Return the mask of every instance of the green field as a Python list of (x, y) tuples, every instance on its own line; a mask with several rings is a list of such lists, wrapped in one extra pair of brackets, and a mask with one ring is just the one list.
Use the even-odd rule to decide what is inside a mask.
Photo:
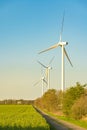
[(0, 130), (50, 130), (49, 124), (47, 124), (45, 119), (30, 105), (0, 105)]

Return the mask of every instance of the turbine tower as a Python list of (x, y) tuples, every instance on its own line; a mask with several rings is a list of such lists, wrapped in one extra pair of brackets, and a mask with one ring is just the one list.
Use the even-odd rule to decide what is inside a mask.
[(48, 89), (50, 89), (50, 71), (52, 68), (50, 65), (52, 62), (54, 58), (54, 56), (50, 61), (48, 65), (47, 66), (43, 64), (39, 61), (36, 61), (47, 70), (44, 72), (46, 73), (47, 83)]
[(62, 41), (63, 25), (64, 23), (64, 15), (63, 13), (62, 27), (61, 28), (60, 39), (58, 43), (56, 44), (55, 44), (47, 49), (43, 50), (44, 51), (39, 52), (39, 54), (50, 50), (53, 49), (54, 49), (60, 46), (62, 51), (62, 59), (61, 72), (61, 88), (63, 92), (65, 89), (65, 61), (64, 63), (65, 56), (66, 56), (68, 60), (71, 65), (72, 66), (73, 66), (69, 57), (66, 51), (65, 46), (66, 45), (68, 45), (68, 42), (64, 41)]
[(47, 84), (46, 79), (45, 81), (45, 77), (42, 76), (40, 80), (35, 83), (34, 86), (36, 86), (40, 81), (42, 85), (42, 97), (44, 93), (44, 83)]

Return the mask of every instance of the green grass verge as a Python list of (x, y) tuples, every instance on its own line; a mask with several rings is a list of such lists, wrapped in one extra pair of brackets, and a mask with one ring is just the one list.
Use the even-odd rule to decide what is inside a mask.
[(63, 116), (58, 116), (52, 113), (48, 112), (47, 112), (49, 115), (55, 117), (57, 119), (63, 120), (76, 125), (87, 129), (87, 121), (79, 120), (77, 120)]
[(57, 130), (50, 124), (49, 123), (50, 127), (50, 130)]
[(62, 120), (67, 121), (74, 124), (82, 127), (87, 129), (87, 121), (79, 120), (77, 120), (70, 118), (59, 116), (57, 116), (57, 119), (61, 119)]

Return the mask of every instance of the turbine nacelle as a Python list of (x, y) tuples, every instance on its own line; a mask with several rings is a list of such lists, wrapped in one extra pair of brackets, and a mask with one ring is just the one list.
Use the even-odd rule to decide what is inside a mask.
[(43, 77), (40, 79), (44, 80), (46, 78)]
[(47, 67), (49, 70), (53, 68), (49, 66)]
[(59, 45), (62, 46), (64, 45), (68, 45), (68, 42), (59, 42)]

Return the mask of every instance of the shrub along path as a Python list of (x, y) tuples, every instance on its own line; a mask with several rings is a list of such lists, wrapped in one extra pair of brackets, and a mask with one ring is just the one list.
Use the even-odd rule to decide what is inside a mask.
[(57, 119), (51, 116), (50, 116), (47, 114), (41, 111), (36, 108), (37, 111), (46, 119), (48, 123), (52, 125), (56, 130), (87, 130), (87, 129), (77, 126), (71, 123), (66, 122), (68, 121), (62, 121), (64, 120)]

